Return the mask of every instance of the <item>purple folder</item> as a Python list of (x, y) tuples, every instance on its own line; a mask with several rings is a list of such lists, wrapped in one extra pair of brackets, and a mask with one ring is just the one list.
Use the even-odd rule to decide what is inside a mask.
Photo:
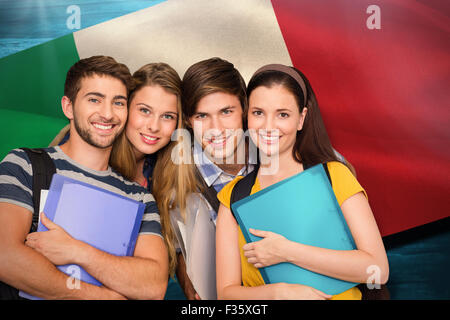
[[(133, 254), (145, 207), (143, 203), (95, 186), (54, 173), (44, 209), (46, 216), (55, 223), (60, 226), (74, 238), (82, 241), (96, 248), (117, 256), (132, 256)], [(99, 286), (103, 285), (79, 266), (71, 264), (58, 266), (58, 269), (67, 274), (82, 281)], [(19, 295), (28, 299), (40, 299), (21, 291)], [(39, 222), (37, 232), (49, 230)]]

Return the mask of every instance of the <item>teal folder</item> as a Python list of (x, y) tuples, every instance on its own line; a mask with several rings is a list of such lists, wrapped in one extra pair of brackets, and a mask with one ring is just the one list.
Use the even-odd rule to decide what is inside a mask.
[[(244, 235), (247, 243), (262, 240), (248, 232), (250, 228), (278, 233), (290, 240), (307, 245), (336, 250), (351, 250), (356, 249), (354, 241), (333, 191), (323, 166), (319, 164), (232, 204), (232, 209)], [(333, 295), (341, 293), (353, 287), (358, 284), (337, 279), (313, 272), (290, 263), (285, 262), (259, 269), (266, 284), (280, 282), (301, 284), (313, 287), (328, 294)]]

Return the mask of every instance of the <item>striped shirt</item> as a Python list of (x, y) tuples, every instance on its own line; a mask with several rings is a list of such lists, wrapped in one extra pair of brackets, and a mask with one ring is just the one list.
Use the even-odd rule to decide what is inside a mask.
[[(162, 237), (161, 232), (160, 218), (154, 198), (145, 188), (136, 183), (127, 180), (110, 167), (105, 171), (96, 171), (77, 163), (69, 157), (58, 146), (44, 149), (53, 161), (56, 168), (56, 173), (74, 179), (102, 188), (145, 204), (145, 209), (140, 228), (139, 234), (153, 234)], [(5, 202), (20, 206), (34, 213), (32, 195), (32, 166), (30, 161), (26, 152), (20, 149), (14, 149), (8, 153), (0, 164), (0, 202)]]

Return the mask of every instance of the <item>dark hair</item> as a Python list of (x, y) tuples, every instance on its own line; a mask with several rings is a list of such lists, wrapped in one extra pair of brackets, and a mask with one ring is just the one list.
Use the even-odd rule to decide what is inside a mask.
[(82, 59), (77, 62), (71, 67), (67, 73), (64, 90), (64, 95), (68, 97), (74, 104), (76, 96), (80, 89), (82, 78), (91, 76), (95, 74), (98, 75), (107, 75), (115, 78), (121, 81), (127, 87), (127, 95), (133, 85), (131, 74), (128, 68), (125, 64), (118, 63), (114, 58), (107, 56), (93, 56), (88, 58)]
[(234, 66), (233, 64), (225, 60), (215, 57), (194, 64), (188, 68), (183, 77), (182, 84), (182, 92), (183, 110), (184, 118), (187, 120), (195, 114), (198, 102), (204, 97), (209, 94), (219, 92), (223, 92), (237, 96), (240, 102), (244, 112), (246, 111), (247, 101), (245, 82), (238, 70)]
[(304, 81), (306, 88), (306, 105), (303, 104), (304, 99), (302, 89), (295, 79), (286, 73), (279, 71), (275, 71), (269, 70), (258, 73), (251, 78), (248, 85), (247, 90), (248, 97), (250, 97), (252, 91), (256, 88), (262, 86), (269, 88), (275, 85), (281, 85), (293, 95), (297, 103), (300, 114), (306, 106), (307, 111), (302, 130), (298, 131), (293, 149), (293, 156), (296, 161), (310, 166), (331, 161), (340, 161), (337, 157), (332, 146), (323, 121), (321, 115), (316, 97), (312, 88), (308, 80), (304, 74), (295, 68), (292, 67), (301, 77)]

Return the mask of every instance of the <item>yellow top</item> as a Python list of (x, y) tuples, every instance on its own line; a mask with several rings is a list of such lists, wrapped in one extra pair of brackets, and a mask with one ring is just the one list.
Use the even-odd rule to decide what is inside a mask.
[[(332, 187), (340, 207), (344, 201), (353, 195), (359, 192), (363, 192), (367, 198), (367, 195), (357, 180), (346, 166), (339, 162), (332, 161), (327, 164), (332, 183)], [(250, 287), (264, 285), (264, 281), (258, 269), (248, 262), (245, 256), (242, 248), (246, 243), (245, 237), (239, 227), (239, 240), (238, 238), (241, 261), (241, 272), (243, 285)], [(231, 193), (236, 183), (244, 177), (238, 175), (234, 180), (227, 184), (218, 194), (219, 201), (227, 207), (230, 208)], [(332, 300), (361, 300), (361, 292), (356, 286), (346, 291), (332, 297)], [(258, 179), (257, 178), (251, 190), (251, 195), (261, 190)]]

